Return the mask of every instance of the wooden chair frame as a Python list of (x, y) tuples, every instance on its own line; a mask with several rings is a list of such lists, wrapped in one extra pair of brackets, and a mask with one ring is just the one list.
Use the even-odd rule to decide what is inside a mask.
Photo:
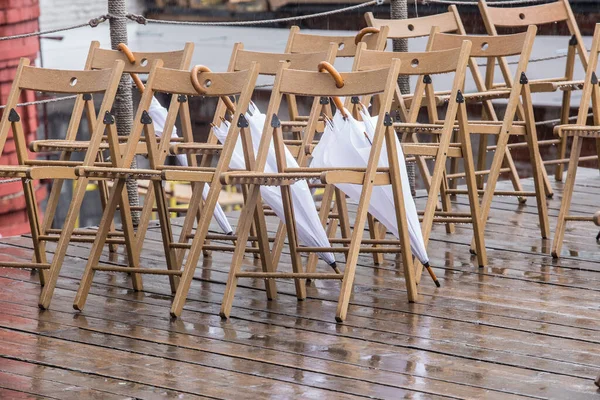
[[(487, 184), (494, 187), (493, 195), (515, 195), (524, 197), (529, 196), (535, 197), (540, 219), (540, 232), (542, 237), (548, 237), (548, 220), (545, 190), (539, 191), (538, 179), (541, 179), (542, 189), (544, 184), (543, 166), (537, 143), (537, 135), (531, 100), (524, 91), (517, 95), (510, 97), (515, 89), (493, 89), (464, 95), (466, 101), (482, 103), (487, 114), (493, 116), (492, 121), (470, 121), (470, 132), (480, 134), (491, 134), (498, 137), (494, 157), (495, 161), (497, 154), (501, 154), (506, 163), (504, 154), (509, 151), (507, 141), (511, 135), (525, 136), (535, 182), (534, 191), (522, 191), (518, 192), (502, 191), (496, 191), (495, 186), (503, 169), (492, 161), (493, 169), (478, 172), (486, 172), (488, 176)], [(437, 50), (454, 46), (465, 40), (470, 40), (472, 44), (470, 57), (473, 59), (485, 57), (489, 59), (500, 59), (508, 56), (519, 55), (522, 60), (529, 60), (533, 41), (537, 30), (535, 26), (530, 26), (526, 32), (512, 35), (492, 36), (457, 35), (433, 32), (430, 41), (430, 50)], [(499, 128), (509, 119), (513, 121), (515, 115), (507, 111), (502, 121), (498, 121), (490, 100), (495, 98), (509, 98), (509, 102), (516, 102), (517, 111), (521, 109), (523, 122), (512, 122), (505, 131), (500, 132)], [(523, 84), (528, 80), (525, 74), (526, 66), (518, 65), (519, 82)], [(487, 220), (487, 214), (491, 205), (491, 197), (481, 203)], [(451, 189), (446, 192), (452, 194), (465, 194), (465, 191)], [(480, 74), (472, 74), (476, 77), (477, 86), (481, 88)], [(479, 193), (486, 193), (484, 189)], [(483, 220), (483, 227), (487, 223)], [(514, 84), (510, 83), (508, 87)]]
[[(27, 59), (21, 58), (0, 124), (0, 149), (3, 149), (9, 130), (12, 130), (17, 150), (19, 166), (3, 166), (0, 170), (1, 177), (21, 177), (26, 201), (26, 207), (34, 245), (34, 255), (31, 263), (0, 263), (1, 267), (30, 268), (40, 270), (40, 281), (43, 286), (39, 301), (40, 308), (48, 308), (57, 282), (59, 272), (74, 231), (76, 221), (89, 179), (78, 177), (75, 170), (81, 166), (96, 166), (97, 155), (101, 148), (102, 138), (105, 130), (109, 136), (116, 135), (110, 112), (124, 66), (123, 61), (115, 61), (110, 69), (95, 71), (83, 71), (55, 70), (31, 67)], [(23, 90), (59, 93), (82, 94), (76, 98), (71, 120), (68, 127), (68, 134), (76, 133), (81, 121), (81, 115), (86, 107), (94, 107), (84, 99), (93, 93), (100, 93), (104, 95), (99, 111), (98, 118), (89, 118), (91, 140), (85, 144), (86, 150), (84, 162), (69, 161), (65, 159), (57, 160), (30, 160), (21, 121), (15, 106)], [(57, 181), (76, 180), (77, 182), (64, 224), (57, 239), (57, 246), (51, 262), (46, 259), (46, 242), (52, 239), (48, 233), (49, 226), (45, 223), (41, 226), (32, 179), (49, 179)]]
[[(257, 52), (245, 50), (242, 43), (235, 43), (228, 69), (229, 73), (246, 69), (253, 63), (257, 63), (259, 70), (259, 75), (272, 76), (276, 74), (282, 61), (288, 61), (295, 69), (304, 70), (316, 70), (319, 63), (323, 61), (333, 62), (336, 55), (336, 48), (331, 42), (326, 50), (308, 53), (273, 53)], [(284, 224), (280, 223), (274, 242), (271, 259), (274, 264), (278, 263), (284, 244), (286, 232)], [(178, 246), (188, 242), (196, 236), (192, 232), (195, 220), (187, 215), (180, 236)], [(311, 144), (304, 140), (286, 142), (288, 148), (301, 164), (305, 156), (304, 150), (305, 146)], [(219, 100), (214, 123), (218, 124), (221, 118), (225, 116), (226, 108), (223, 101)], [(199, 201), (202, 188), (198, 188), (195, 199), (193, 195), (189, 208), (200, 207)], [(213, 153), (208, 153), (203, 155), (201, 166), (210, 166), (213, 161)], [(237, 240), (236, 235), (209, 235), (210, 238), (224, 240)], [(307, 121), (295, 121), (282, 121), (282, 124), (290, 123), (287, 125), (306, 126)], [(218, 145), (217, 139), (211, 129), (208, 139), (209, 144)], [(321, 111), (331, 114), (329, 104), (319, 104)], [(181, 248), (178, 252), (178, 260), (182, 261), (185, 249)], [(182, 146), (177, 146), (176, 151), (190, 151)], [(256, 229), (253, 225), (251, 237), (256, 237)], [(253, 247), (252, 250), (256, 255), (257, 247)], [(268, 211), (263, 211), (267, 215), (273, 215)]]
[[(386, 66), (396, 58), (400, 58), (402, 65), (400, 74), (425, 77), (418, 80), (409, 111), (405, 105), (404, 99), (396, 84), (394, 97), (402, 122), (393, 123), (394, 128), (408, 136), (413, 136), (410, 142), (405, 141), (402, 145), (405, 156), (434, 156), (435, 161), (428, 198), (422, 218), (422, 230), (424, 241), (427, 246), (434, 222), (467, 222), (472, 224), (477, 244), (478, 266), (485, 266), (487, 262), (483, 225), (480, 219), (480, 209), (475, 178), (474, 164), (470, 136), (472, 127), (467, 118), (466, 104), (461, 90), (463, 86), (471, 49), (471, 42), (464, 40), (458, 43), (460, 47), (437, 51), (394, 53), (370, 51), (359, 46), (353, 69), (357, 71), (362, 71)], [(446, 162), (448, 158), (463, 158), (470, 209), (470, 213), (461, 213), (453, 212), (445, 182)], [(443, 124), (421, 124), (417, 122), (418, 113), (422, 105), (426, 105), (433, 120), (438, 120), (436, 106), (433, 102), (431, 80), (431, 75), (454, 72), (453, 86), (449, 98), (449, 104)], [(438, 141), (422, 145), (414, 136), (418, 133), (438, 135)], [(438, 200), (438, 193), (441, 197), (443, 208), (440, 212), (436, 211)], [(454, 131), (458, 131), (459, 143), (451, 143)], [(417, 283), (422, 273), (422, 266), (417, 262)], [(363, 101), (367, 105), (371, 100), (367, 97)], [(432, 34), (438, 29), (433, 27)]]
[[(364, 14), (368, 25), (377, 28), (389, 25), (388, 37), (394, 39), (407, 39), (431, 35), (433, 28), (437, 28), (436, 32), (445, 33), (453, 33), (466, 36), (466, 32), (456, 5), (450, 5), (446, 13), (402, 20), (376, 19), (371, 12)], [(505, 152), (504, 167), (509, 174), (515, 193), (521, 203), (526, 203), (526, 197), (518, 194), (524, 192), (518, 173), (511, 154), (510, 150)], [(479, 189), (484, 189), (484, 176), (490, 170), (486, 169), (487, 135), (480, 135), (476, 177)], [(451, 162), (450, 174), (445, 177), (449, 180), (448, 187), (454, 194), (466, 194), (465, 190), (457, 191), (457, 180), (465, 177), (464, 173), (458, 172), (458, 159), (453, 158)], [(482, 92), (492, 88), (487, 88), (475, 58), (471, 57), (469, 61), (469, 67), (478, 91)], [(425, 157), (417, 156), (416, 160), (427, 190), (429, 190), (431, 177), (425, 161)], [(484, 111), (484, 118), (494, 121), (498, 120), (490, 98), (481, 100)], [(433, 92), (426, 86), (429, 97), (439, 105), (448, 100), (448, 92)], [(552, 189), (545, 171), (543, 171), (545, 187), (548, 195), (552, 196)], [(454, 232), (454, 224), (447, 224), (446, 229), (448, 233)], [(406, 106), (410, 106), (411, 94), (405, 94)], [(429, 123), (437, 123), (432, 118), (437, 115), (429, 111)], [(433, 104), (429, 109), (433, 111)]]
[[(88, 53), (84, 70), (96, 70), (108, 68), (117, 60), (124, 61), (124, 68), (123, 73), (131, 74), (139, 89), (143, 91), (143, 84), (137, 74), (148, 74), (153, 60), (163, 59), (167, 68), (188, 69), (190, 64), (194, 46), (193, 43), (187, 43), (182, 50), (163, 52), (132, 52), (124, 45), (120, 46), (121, 50), (102, 49), (99, 42), (92, 41)], [(46, 151), (60, 151), (60, 162), (69, 162), (74, 152), (86, 151), (87, 142), (76, 140), (81, 118), (81, 113), (76, 113), (71, 121), (64, 140), (38, 140), (31, 142), (29, 147), (33, 152)], [(48, 234), (48, 240), (58, 241), (61, 229), (52, 229), (52, 225), (59, 203), (60, 195), (64, 181), (58, 179), (53, 181), (52, 189), (49, 195), (45, 215), (40, 229)], [(92, 94), (82, 94), (83, 107), (89, 126), (93, 126), (93, 122), (96, 118)], [(117, 244), (126, 244), (122, 233), (116, 231), (113, 224), (109, 230), (107, 242), (111, 252), (116, 252)], [(95, 241), (96, 231), (92, 229), (74, 229), (72, 240), (91, 243)], [(150, 217), (150, 213), (141, 217), (140, 223), (137, 227), (138, 237), (135, 252), (139, 253), (141, 248)], [(98, 185), (102, 207), (104, 210), (108, 196), (108, 189), (106, 180), (99, 180)], [(104, 158), (101, 150), (98, 154), (98, 165), (103, 165)], [(104, 139), (99, 149), (106, 150), (110, 144)], [(152, 201), (153, 192), (151, 187), (147, 196)], [(139, 152), (145, 152), (145, 148), (141, 147)], [(140, 211), (133, 206), (131, 211)], [(188, 107), (186, 102), (183, 106)]]
[[(594, 35), (584, 82), (583, 91), (576, 124), (570, 125), (561, 125), (555, 128), (556, 133), (563, 138), (573, 137), (568, 168), (562, 198), (561, 206), (555, 231), (551, 252), (553, 258), (560, 258), (567, 222), (572, 221), (598, 221), (592, 216), (578, 216), (569, 214), (575, 182), (578, 164), (583, 159), (580, 155), (584, 138), (596, 138), (597, 153), (594, 157), (600, 163), (600, 90), (598, 78), (596, 72), (600, 50), (600, 24), (596, 24)], [(593, 126), (587, 126), (588, 113), (590, 100), (593, 112)]]
[[(479, 0), (479, 8), (488, 34), (497, 35), (497, 28), (515, 28), (561, 22), (566, 22), (571, 38), (568, 44), (568, 51), (566, 60), (565, 75), (561, 77), (530, 81), (531, 92), (553, 92), (557, 90), (563, 90), (563, 94), (561, 110), (561, 124), (569, 123), (571, 91), (580, 89), (584, 83), (580, 81), (573, 81), (576, 53), (583, 67), (587, 69), (589, 56), (573, 13), (568, 0), (561, 0), (551, 3), (521, 7), (499, 8), (488, 5), (485, 0)], [(559, 158), (555, 160), (544, 161), (545, 165), (556, 165), (555, 178), (558, 182), (563, 180), (564, 164), (570, 160), (566, 158), (566, 150), (567, 142), (564, 138), (539, 141), (539, 145), (559, 145)], [(511, 76), (509, 66), (505, 59), (501, 57), (499, 64), (502, 73), (506, 82), (510, 82)], [(495, 63), (492, 58), (488, 63), (486, 80), (490, 88), (492, 88)]]
[[(254, 173), (228, 173), (221, 178), (225, 181), (249, 184), (248, 197), (243, 209), (237, 229), (238, 241), (231, 265), (220, 313), (222, 318), (229, 318), (238, 279), (242, 277), (266, 279), (287, 278), (294, 279), (297, 296), (300, 300), (306, 298), (305, 279), (336, 279), (342, 282), (336, 318), (339, 322), (345, 320), (353, 284), (357, 260), (361, 246), (364, 226), (373, 185), (392, 184), (401, 240), (394, 242), (390, 252), (399, 252), (399, 245), (402, 250), (402, 257), (409, 301), (416, 301), (418, 295), (414, 279), (412, 256), (409, 243), (395, 143), (389, 113), (394, 93), (393, 88), (397, 79), (400, 63), (397, 59), (389, 68), (364, 72), (336, 73), (343, 82), (336, 82), (326, 73), (311, 72), (291, 70), (284, 64), (276, 78), (268, 110), (262, 137)], [(307, 168), (286, 168), (282, 130), (276, 115), (285, 94), (320, 97), (327, 96), (353, 96), (382, 92), (383, 96), (377, 127), (367, 168), (336, 171)], [(346, 183), (363, 184), (363, 190), (356, 217), (355, 226), (347, 246), (334, 248), (336, 252), (346, 253), (346, 266), (343, 274), (302, 272), (300, 253), (305, 252), (312, 253), (332, 250), (328, 248), (299, 247), (297, 240), (290, 187), (296, 180), (319, 177), (325, 184)], [(260, 186), (266, 184), (280, 186), (284, 205), (293, 272), (244, 272), (240, 271), (250, 225), (250, 217), (260, 206), (258, 193)], [(275, 174), (263, 173), (269, 143), (274, 140), (279, 172)], [(377, 166), (379, 155), (382, 150), (384, 134), (387, 138), (387, 149), (390, 160), (389, 170), (379, 172)], [(320, 117), (319, 113), (311, 112), (305, 134), (312, 137)]]
[[(337, 48), (336, 58), (350, 58), (355, 56), (359, 43), (364, 43), (368, 49), (383, 51), (386, 47), (389, 28), (385, 26), (378, 28), (366, 27), (353, 36), (349, 35), (340, 36), (318, 35), (301, 33), (299, 27), (292, 25), (286, 46), (285, 51), (291, 53), (302, 53), (318, 49), (322, 50), (334, 43)], [(345, 196), (337, 189), (333, 187), (324, 193), (322, 204), (328, 204), (334, 201), (334, 208), (330, 209), (328, 232), (329, 237), (334, 238), (338, 225), (343, 239), (348, 239), (350, 235), (350, 227)], [(306, 121), (308, 117), (299, 115), (296, 99), (294, 95), (285, 95), (291, 120)], [(370, 234), (373, 238), (377, 237), (377, 231), (383, 229), (375, 219), (369, 213), (368, 220)], [(310, 253), (306, 271), (312, 271), (316, 266), (318, 259), (316, 254)], [(375, 265), (383, 263), (383, 253), (372, 252)], [(331, 117), (331, 109), (326, 98), (319, 99), (325, 103), (324, 115)], [(316, 187), (323, 186), (319, 184), (311, 184)], [(326, 223), (327, 217), (323, 217), (323, 223)], [(284, 128), (286, 123), (282, 121), (282, 125)], [(307, 166), (301, 162), (300, 166)], [(333, 65), (333, 61), (328, 61)]]
[[(249, 70), (232, 73), (207, 73), (205, 68), (196, 68), (191, 72), (162, 68), (162, 60), (157, 60), (153, 64), (125, 150), (120, 157), (115, 158), (111, 168), (88, 168), (81, 172), (86, 175), (115, 180), (109, 196), (109, 200), (99, 228), (99, 235), (92, 248), (74, 304), (75, 309), (82, 310), (89, 292), (95, 271), (110, 271), (131, 272), (134, 276), (140, 274), (151, 274), (168, 275), (175, 300), (187, 295), (195, 267), (190, 271), (188, 264), (182, 272), (177, 257), (177, 248), (191, 248), (187, 259), (202, 250), (221, 188), (218, 178), (228, 167), (238, 133), (246, 131), (240, 128), (244, 119), (236, 111), (247, 109), (257, 76), (258, 66), (254, 63)], [(145, 178), (152, 180), (167, 266), (167, 270), (124, 266), (98, 266), (107, 230), (118, 205), (118, 193), (122, 191), (127, 177)], [(191, 165), (187, 167), (176, 167), (163, 165), (171, 144), (166, 140), (157, 143), (151, 119), (146, 111), (155, 92), (172, 93), (180, 104), (187, 103), (187, 97), (200, 94), (209, 97), (221, 97), (228, 106), (234, 108), (227, 96), (240, 95), (233, 120), (233, 124), (226, 142), (223, 146), (209, 143), (193, 143), (189, 107), (178, 107), (173, 102), (168, 113), (163, 135), (170, 135), (178, 115), (182, 122), (184, 143), (173, 145), (183, 149), (186, 144), (198, 151), (222, 153), (216, 167)], [(203, 184), (210, 184), (209, 193), (201, 209), (190, 205), (187, 215), (199, 216), (198, 227), (192, 244), (178, 244), (174, 241), (170, 223), (170, 212), (162, 182), (166, 180), (181, 180), (194, 182), (191, 204), (201, 203), (195, 197), (198, 186), (201, 200)], [(140, 170), (128, 168), (136, 152), (142, 133), (145, 137), (151, 170)], [(270, 264), (270, 255), (262, 241), (268, 242), (264, 218), (256, 220), (259, 236), (261, 261), (265, 267)], [(154, 203), (145, 201), (142, 213), (151, 214)], [(249, 133), (243, 133), (245, 153), (247, 148)], [(201, 235), (203, 240), (195, 239)]]

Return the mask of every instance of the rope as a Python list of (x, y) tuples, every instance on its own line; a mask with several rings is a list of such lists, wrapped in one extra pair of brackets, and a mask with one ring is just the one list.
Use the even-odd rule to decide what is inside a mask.
[[(548, 2), (548, 0), (499, 0), (497, 1), (488, 1), (488, 5), (506, 5), (527, 4), (531, 4), (543, 2)], [(434, 4), (457, 5), (478, 5), (478, 1), (463, 1), (441, 0), (422, 0), (422, 4)]]
[(211, 22), (182, 21), (164, 20), (152, 19), (146, 18), (140, 15), (132, 14), (127, 14), (126, 17), (132, 21), (145, 25), (149, 23), (160, 24), (185, 25), (200, 26), (236, 26), (263, 25), (277, 23), (298, 21), (307, 19), (323, 17), (355, 10), (374, 5), (380, 5), (384, 3), (384, 0), (371, 0), (366, 2), (356, 5), (324, 12), (298, 16), (272, 19), (248, 21), (233, 21)]
[(106, 21), (114, 18), (115, 17), (109, 14), (105, 14), (91, 19), (87, 22), (62, 28), (50, 29), (52, 30), (39, 31), (17, 35), (0, 37), (0, 41), (18, 39), (49, 34), (81, 28), (87, 26), (89, 26), (93, 28)]
[[(133, 125), (133, 106), (131, 82), (131, 78), (129, 74), (122, 74), (114, 103), (113, 109), (117, 126), (117, 132), (119, 136), (127, 136), (131, 132)], [(108, 12), (112, 15), (118, 18), (110, 18), (110, 30), (111, 46), (115, 51), (120, 43), (128, 44), (127, 25), (127, 14), (125, 0), (108, 0)], [(138, 185), (135, 179), (127, 178), (126, 182), (126, 186), (129, 202), (132, 207), (139, 206), (139, 200)], [(140, 217), (140, 211), (132, 211), (132, 222), (134, 227), (139, 225)], [(137, 168), (137, 162), (134, 156), (131, 166), (132, 170)]]
[[(548, 125), (555, 126), (560, 124), (561, 123), (561, 119), (553, 119), (551, 120), (539, 121), (534, 124), (537, 126)], [(570, 118), (569, 116), (568, 121), (573, 121), (578, 119), (577, 115), (571, 117)], [(593, 113), (590, 113), (586, 116), (589, 117), (593, 116)]]
[(22, 178), (14, 178), (10, 179), (0, 180), (0, 184), (6, 184), (11, 183), (18, 182), (22, 181)]
[[(26, 106), (33, 105), (44, 104), (57, 102), (74, 99), (78, 96), (77, 95), (74, 95), (70, 96), (66, 96), (48, 99), (33, 101), (21, 103), (16, 104), (16, 107)], [(2, 109), (6, 108), (6, 105), (0, 105), (0, 109)]]

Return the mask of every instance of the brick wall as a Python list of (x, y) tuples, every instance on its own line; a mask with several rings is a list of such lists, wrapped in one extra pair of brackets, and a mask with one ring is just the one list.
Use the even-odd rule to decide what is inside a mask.
[[(40, 0), (40, 6), (41, 12), (39, 20), (41, 29), (44, 30), (58, 28), (77, 23), (86, 21), (94, 17), (107, 13), (107, 0)], [(139, 14), (144, 10), (144, 0), (126, 0), (128, 12)]]

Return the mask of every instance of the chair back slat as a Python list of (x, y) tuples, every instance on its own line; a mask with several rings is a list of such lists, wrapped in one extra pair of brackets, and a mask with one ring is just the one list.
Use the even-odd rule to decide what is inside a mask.
[(356, 96), (379, 93), (385, 91), (385, 87), (386, 79), (389, 73), (389, 64), (387, 68), (367, 71), (340, 73), (345, 85), (341, 88), (337, 88), (334, 80), (328, 72), (314, 72), (286, 69), (282, 71), (281, 84), (279, 89), (281, 93), (304, 96)]
[(318, 64), (329, 59), (328, 51), (322, 51), (309, 53), (297, 54), (271, 53), (258, 52), (243, 50), (238, 50), (235, 56), (234, 71), (247, 70), (255, 62), (259, 64), (259, 74), (264, 75), (276, 75), (279, 70), (281, 61), (289, 62), (292, 69), (303, 70), (311, 70), (316, 71)]
[(527, 37), (527, 32), (517, 34), (496, 36), (482, 35), (461, 35), (441, 33), (436, 33), (432, 42), (432, 50), (437, 51), (445, 49), (456, 48), (461, 46), (463, 40), (468, 40), (472, 42), (471, 53), (471, 57), (497, 57), (518, 55), (522, 52), (525, 41)]
[(132, 52), (135, 58), (135, 62), (131, 63), (123, 52), (118, 50), (102, 49), (92, 44), (92, 51), (90, 65), (90, 69), (99, 69), (110, 68), (113, 64), (115, 60), (121, 60), (125, 63), (124, 72), (127, 73), (148, 74), (154, 61), (158, 59), (162, 60), (164, 67), (174, 69), (187, 68), (187, 66), (182, 65), (184, 60), (193, 52), (194, 43), (186, 43), (184, 48), (176, 51), (160, 52)]
[[(89, 71), (73, 70), (61, 70), (40, 68), (29, 66), (25, 66), (18, 84), (21, 89), (53, 93), (79, 94), (82, 93), (96, 93), (106, 91), (111, 82), (112, 69), (106, 69)], [(113, 67), (116, 62), (113, 61)]]
[[(331, 43), (335, 43), (337, 47), (336, 57), (343, 58), (353, 57), (356, 53), (357, 45), (355, 41), (355, 36), (329, 36), (310, 34), (299, 33), (299, 28), (295, 26), (291, 28), (290, 33), (286, 47), (286, 52), (293, 53), (308, 53), (318, 51), (323, 51), (328, 49)], [(383, 50), (385, 47), (385, 43), (387, 36), (387, 28), (380, 33), (370, 34), (363, 37), (362, 42), (366, 42), (367, 48), (375, 50)]]
[(400, 74), (405, 75), (421, 75), (425, 74), (432, 75), (446, 73), (455, 71), (460, 61), (460, 51), (461, 41), (456, 48), (427, 52), (411, 52), (407, 53), (397, 52), (398, 53), (389, 52), (366, 50), (361, 51), (355, 66), (355, 70), (364, 71), (389, 67), (391, 60), (396, 58), (401, 60)]
[(456, 14), (452, 11), (439, 14), (402, 20), (379, 19), (374, 17), (372, 12), (366, 12), (365, 17), (368, 26), (376, 27), (380, 29), (385, 26), (389, 26), (388, 38), (412, 38), (428, 36), (430, 34), (431, 28), (435, 26), (439, 27), (440, 32), (459, 32), (461, 27), (457, 21)]
[(539, 25), (565, 21), (569, 18), (565, 5), (563, 1), (559, 1), (551, 3), (521, 7), (487, 7), (488, 17), (493, 24), (498, 27), (526, 27), (530, 25)]
[(250, 70), (217, 73), (211, 72), (200, 72), (198, 77), (199, 81), (206, 93), (198, 93), (191, 82), (190, 72), (165, 68), (157, 68), (155, 79), (153, 83), (153, 90), (158, 92), (173, 93), (194, 96), (199, 96), (199, 95), (211, 97), (237, 95), (240, 93), (251, 74)]

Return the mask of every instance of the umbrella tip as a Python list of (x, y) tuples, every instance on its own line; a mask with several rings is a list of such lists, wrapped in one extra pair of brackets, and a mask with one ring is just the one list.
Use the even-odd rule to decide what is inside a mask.
[(233, 236), (233, 231), (230, 231), (226, 233), (226, 235), (231, 236)]
[(330, 266), (336, 273), (340, 274), (341, 272), (337, 267), (336, 263), (335, 261), (328, 265), (330, 265)]

